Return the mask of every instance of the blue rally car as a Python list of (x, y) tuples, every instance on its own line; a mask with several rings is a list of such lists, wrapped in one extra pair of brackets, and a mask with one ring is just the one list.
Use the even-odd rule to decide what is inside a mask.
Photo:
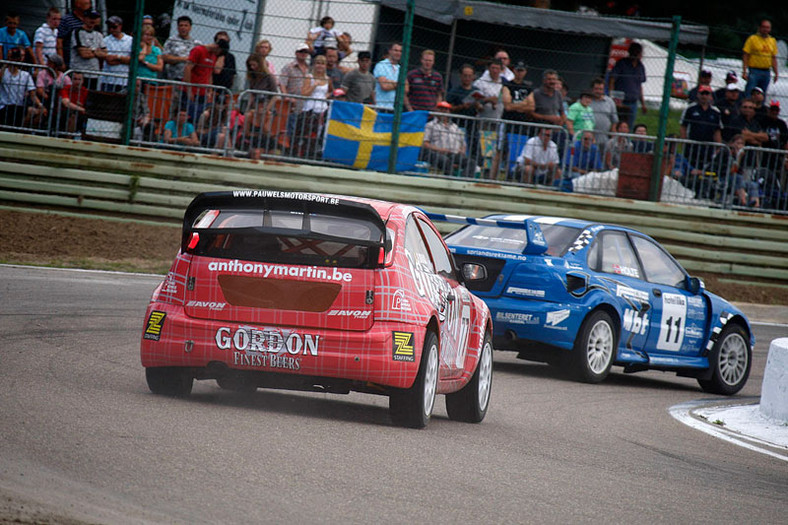
[(594, 383), (604, 380), (613, 365), (623, 366), (626, 373), (652, 369), (674, 371), (681, 376), (695, 377), (705, 392), (728, 395), (738, 392), (748, 380), (755, 340), (746, 316), (727, 301), (705, 290), (702, 280), (690, 276), (674, 258), (652, 238), (629, 228), (579, 220), (540, 216), (496, 215), (481, 219), (429, 214), (432, 220), (467, 224), (445, 238), (458, 263), (481, 263), (488, 269), (486, 279), (470, 282), (468, 288), (487, 303), (494, 320), (494, 348), (518, 351), (521, 358), (561, 364), (578, 380)]

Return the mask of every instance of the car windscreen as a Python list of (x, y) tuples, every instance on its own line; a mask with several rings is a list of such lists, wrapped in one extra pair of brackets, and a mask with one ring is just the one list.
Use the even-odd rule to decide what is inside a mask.
[[(523, 228), (514, 228), (491, 226), (470, 225), (447, 236), (447, 243), (451, 245), (494, 250), (522, 254), (527, 244), (527, 231)], [(550, 224), (539, 224), (548, 245), (547, 255), (562, 256), (581, 232), (579, 228)]]
[(375, 268), (378, 264), (384, 233), (376, 223), (361, 218), (286, 210), (208, 210), (195, 220), (192, 231), (198, 234), (199, 240), (193, 250), (193, 254), (210, 257), (289, 264), (356, 268)]

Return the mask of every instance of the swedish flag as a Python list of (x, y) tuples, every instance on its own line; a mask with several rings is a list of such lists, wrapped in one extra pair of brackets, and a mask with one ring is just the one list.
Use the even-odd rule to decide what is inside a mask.
[[(333, 101), (324, 144), (323, 160), (349, 165), (355, 168), (379, 171), (387, 171), (394, 114), (380, 113), (361, 104), (339, 101)], [(411, 170), (415, 166), (423, 140), (424, 129), (429, 115), (425, 110), (402, 113), (396, 168), (397, 172)]]

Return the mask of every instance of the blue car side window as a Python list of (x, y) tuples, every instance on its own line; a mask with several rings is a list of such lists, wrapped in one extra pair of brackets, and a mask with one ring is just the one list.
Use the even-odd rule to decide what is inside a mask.
[(633, 236), (632, 239), (637, 251), (644, 266), (645, 278), (650, 282), (680, 288), (685, 288), (685, 274), (683, 270), (661, 247), (647, 239), (637, 236)]
[(597, 271), (641, 279), (643, 278), (641, 268), (627, 236), (624, 232), (612, 231), (605, 231), (599, 235), (590, 251), (588, 261), (591, 268)]

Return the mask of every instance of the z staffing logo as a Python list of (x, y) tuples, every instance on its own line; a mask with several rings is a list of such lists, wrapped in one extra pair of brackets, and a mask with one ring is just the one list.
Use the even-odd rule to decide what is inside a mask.
[(566, 330), (566, 327), (559, 327), (557, 326), (570, 316), (570, 312), (567, 308), (563, 310), (555, 311), (547, 313), (545, 327), (552, 328), (556, 328)]
[(393, 354), (392, 356), (394, 361), (400, 361), (415, 362), (414, 339), (414, 334), (410, 332), (393, 332)]
[(164, 321), (166, 317), (166, 312), (152, 311), (147, 321), (147, 325), (143, 337), (145, 339), (159, 341)]

